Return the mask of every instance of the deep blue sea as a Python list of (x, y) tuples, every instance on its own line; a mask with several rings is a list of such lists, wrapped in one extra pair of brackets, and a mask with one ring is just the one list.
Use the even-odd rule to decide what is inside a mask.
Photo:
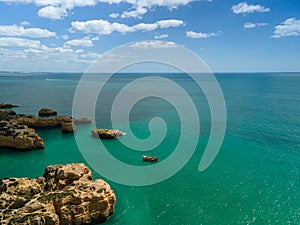
[[(198, 166), (210, 134), (210, 111), (205, 97), (201, 91), (197, 91), (194, 82), (181, 74), (152, 74), (152, 76), (164, 76), (173, 80), (186, 89), (197, 105), (201, 127), (199, 142), (193, 156), (181, 170), (169, 179), (157, 184), (142, 187), (128, 186), (113, 182), (94, 171), (94, 178), (104, 178), (116, 192), (117, 200), (114, 215), (105, 222), (109, 225), (196, 225), (205, 224), (209, 225), (224, 224), (300, 224), (300, 73), (219, 73), (216, 77), (223, 92), (227, 111), (227, 128), (223, 144), (217, 157), (208, 169), (203, 172), (198, 172)], [(59, 115), (72, 115), (73, 98), (81, 74), (39, 73), (20, 74), (16, 73), (0, 73), (0, 102), (12, 103), (21, 106), (13, 109), (18, 113), (37, 115), (39, 109), (45, 107), (57, 110)], [(0, 178), (11, 177), (36, 177), (42, 175), (45, 167), (51, 164), (81, 162), (87, 163), (78, 148), (73, 134), (61, 134), (60, 129), (36, 130), (44, 140), (46, 148), (42, 150), (30, 151), (16, 151), (9, 149), (0, 149)], [(160, 117), (165, 120), (168, 130), (165, 138), (156, 149), (161, 162), (171, 154), (178, 141), (180, 130), (179, 116), (173, 106), (158, 98), (151, 97), (138, 102), (132, 110), (129, 120), (132, 131), (138, 137), (145, 138), (150, 135), (148, 124), (152, 117)], [(105, 88), (105, 92), (97, 101), (95, 118), (98, 128), (111, 128), (110, 111), (114, 97), (125, 85), (138, 77), (147, 75), (137, 74), (116, 74)], [(115, 158), (132, 165), (145, 166), (141, 159), (142, 153), (128, 148), (118, 140), (102, 142)], [(90, 138), (90, 125), (77, 126), (78, 132), (86, 132), (86, 138)], [(132, 133), (128, 132), (123, 138), (129, 138)], [(101, 164), (101, 159), (94, 158)]]

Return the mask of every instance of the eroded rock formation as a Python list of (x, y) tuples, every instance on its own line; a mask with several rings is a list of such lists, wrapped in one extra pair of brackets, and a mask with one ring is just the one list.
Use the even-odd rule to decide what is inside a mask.
[(11, 178), (0, 180), (0, 206), (1, 224), (18, 224), (29, 225), (33, 224), (46, 225), (90, 224), (96, 224), (104, 221), (113, 214), (116, 197), (113, 191), (105, 181), (98, 179), (93, 181), (91, 171), (83, 164), (68, 164), (66, 165), (54, 165), (46, 167), (44, 176), (32, 179), (24, 178)]
[(0, 119), (9, 117), (10, 116), (16, 115), (16, 112), (11, 110), (2, 110), (4, 109), (0, 110)]
[(23, 150), (43, 149), (44, 148), (44, 144), (42, 138), (36, 133), (34, 129), (30, 128), (29, 128), (25, 125), (20, 125), (15, 123), (11, 123), (6, 121), (0, 121), (0, 147), (5, 147)]
[(83, 118), (73, 118), (69, 116), (62, 116), (46, 117), (40, 118), (33, 115), (18, 114), (11, 110), (0, 110), (0, 123), (4, 123), (2, 130), (0, 134), (0, 147), (7, 147), (19, 149), (25, 149), (27, 150), (44, 148), (43, 140), (36, 134), (34, 129), (60, 127), (62, 133), (72, 133), (76, 131), (76, 127), (75, 124), (86, 123), (91, 123), (90, 119), (82, 117)]

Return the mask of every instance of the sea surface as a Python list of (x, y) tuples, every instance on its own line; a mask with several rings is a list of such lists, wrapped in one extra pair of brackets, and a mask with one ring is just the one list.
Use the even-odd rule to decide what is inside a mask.
[[(217, 157), (208, 169), (200, 173), (198, 167), (210, 134), (211, 122), (209, 106), (203, 93), (197, 89), (195, 82), (183, 74), (154, 74), (150, 76), (165, 76), (185, 88), (195, 103), (199, 114), (201, 130), (196, 150), (186, 165), (172, 177), (160, 183), (142, 187), (122, 185), (114, 182), (93, 170), (94, 178), (104, 178), (116, 192), (117, 200), (114, 215), (106, 221), (106, 225), (195, 225), (206, 224), (210, 225), (223, 224), (300, 224), (300, 73), (219, 73), (216, 77), (223, 92), (227, 113), (227, 128), (223, 144)], [(57, 110), (59, 115), (72, 115), (72, 107), (74, 94), (82, 74), (44, 73), (8, 73), (2, 72), (0, 78), (0, 102), (12, 103), (21, 106), (13, 109), (18, 113), (37, 115), (38, 109), (45, 107)], [(29, 151), (16, 151), (9, 149), (0, 149), (0, 179), (8, 177), (36, 177), (42, 175), (45, 167), (51, 164), (81, 162), (87, 163), (78, 147), (73, 134), (61, 134), (60, 129), (37, 130), (47, 147), (43, 150)], [(149, 97), (137, 103), (132, 109), (129, 120), (132, 131), (122, 138), (130, 138), (131, 134), (143, 139), (150, 136), (149, 121), (156, 116), (164, 119), (167, 127), (167, 133), (164, 139), (156, 149), (160, 162), (168, 158), (177, 144), (181, 132), (180, 117), (174, 107), (166, 101), (155, 97)], [(147, 74), (116, 74), (108, 83), (102, 96), (99, 96), (96, 107), (96, 123), (98, 128), (111, 128), (110, 111), (114, 97), (125, 85), (139, 77), (147, 76)], [(135, 166), (146, 166), (140, 158), (144, 153), (126, 147), (118, 140), (102, 141), (109, 153), (119, 160)], [(77, 126), (78, 132), (86, 133), (86, 138), (90, 139), (90, 125)], [(95, 157), (95, 162), (101, 164), (103, 159)], [(119, 124), (122, 130), (124, 121)], [(191, 133), (190, 138), (196, 138)], [(141, 87), (140, 92), (145, 91)]]

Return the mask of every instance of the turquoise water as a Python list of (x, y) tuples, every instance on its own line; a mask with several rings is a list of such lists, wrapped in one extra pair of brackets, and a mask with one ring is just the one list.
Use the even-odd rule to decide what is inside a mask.
[[(167, 75), (184, 87), (198, 104), (201, 126), (200, 140), (196, 151), (190, 161), (176, 175), (161, 183), (145, 187), (129, 187), (112, 182), (105, 178), (116, 192), (117, 198), (115, 213), (105, 224), (147, 225), (154, 224), (196, 225), (203, 224), (300, 224), (300, 74), (293, 73), (257, 74), (220, 74), (216, 75), (224, 94), (228, 117), (226, 135), (221, 150), (213, 164), (204, 172), (198, 172), (199, 161), (209, 138), (210, 123), (209, 108), (203, 94), (197, 90), (192, 81), (181, 75)], [(49, 107), (57, 110), (60, 115), (71, 115), (73, 98), (80, 74), (48, 74), (44, 73), (21, 76), (0, 76), (0, 102), (10, 102), (21, 106), (13, 110), (19, 113), (36, 114), (41, 107)], [(44, 140), (46, 148), (42, 150), (23, 152), (6, 149), (0, 149), (0, 178), (11, 177), (34, 177), (42, 175), (45, 167), (50, 164), (78, 162), (85, 162), (78, 148), (73, 134), (61, 134), (59, 129), (37, 130)], [(159, 116), (165, 119), (168, 127), (168, 134), (157, 150), (161, 161), (168, 157), (177, 143), (180, 131), (179, 117), (173, 107), (164, 101), (154, 98), (150, 98), (138, 103), (133, 109), (130, 119), (130, 123), (134, 133), (141, 138), (149, 136), (148, 122), (152, 117)], [(96, 108), (96, 121), (98, 127), (111, 127), (109, 112), (113, 96), (127, 83), (136, 78), (136, 74), (122, 74), (114, 78), (106, 88), (106, 95), (98, 100)], [(140, 153), (127, 148), (118, 141), (103, 141), (111, 154), (120, 160), (133, 165), (143, 166)], [(79, 132), (86, 132), (89, 139), (90, 125), (78, 126)], [(102, 176), (94, 171), (94, 178), (103, 178)]]

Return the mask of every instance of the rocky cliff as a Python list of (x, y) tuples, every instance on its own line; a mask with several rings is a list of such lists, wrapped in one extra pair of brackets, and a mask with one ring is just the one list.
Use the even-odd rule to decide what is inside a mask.
[(99, 223), (104, 221), (113, 214), (116, 197), (113, 191), (105, 181), (98, 179), (93, 181), (91, 171), (83, 164), (69, 164), (65, 165), (53, 165), (46, 168), (43, 176), (34, 179), (22, 178), (11, 178), (0, 180), (0, 223), (4, 225), (9, 224), (20, 224), (27, 225), (36, 224), (43, 225), (94, 224)]

